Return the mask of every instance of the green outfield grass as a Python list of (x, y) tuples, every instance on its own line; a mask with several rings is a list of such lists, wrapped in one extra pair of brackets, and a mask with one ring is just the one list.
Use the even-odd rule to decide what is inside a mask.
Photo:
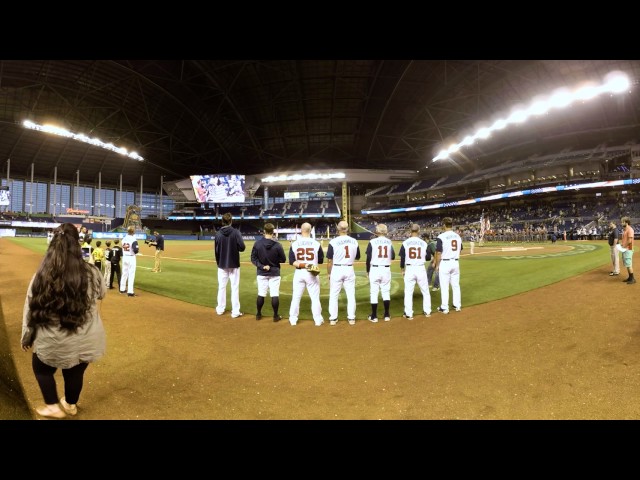
[[(544, 244), (488, 244), (479, 255), (463, 255), (460, 262), (462, 299), (463, 308), (504, 298), (557, 282), (602, 266), (610, 262), (608, 244), (604, 241), (585, 242), (576, 241), (565, 243), (572, 248), (567, 252), (543, 254), (540, 249), (527, 250), (519, 256), (513, 256), (506, 253), (494, 256), (502, 247), (540, 247)], [(146, 291), (191, 303), (214, 308), (217, 292), (217, 269), (213, 260), (213, 241), (167, 241), (162, 274), (151, 273), (154, 249), (142, 245), (142, 256), (138, 257), (135, 287), (141, 295)], [(256, 269), (250, 262), (250, 254), (253, 242), (248, 241), (246, 251), (241, 254), (241, 310), (248, 315), (255, 315), (255, 303), (257, 292)], [(370, 312), (369, 285), (365, 273), (365, 252), (368, 241), (360, 241), (362, 259), (356, 265), (357, 282), (356, 287), (357, 319), (365, 319)], [(392, 264), (391, 313), (394, 318), (403, 314), (404, 286), (399, 265), (399, 256)], [(290, 301), (294, 268), (283, 265), (280, 299), (280, 314), (287, 319)], [(11, 241), (42, 254), (46, 251), (46, 240), (42, 238), (13, 238)], [(328, 320), (328, 278), (325, 266), (321, 266), (321, 297), (324, 320)], [(311, 319), (309, 298), (306, 294), (302, 299), (300, 320)], [(339, 319), (346, 319), (346, 298), (343, 291), (339, 303)], [(421, 292), (416, 286), (414, 298), (414, 312), (421, 312)], [(433, 311), (440, 305), (440, 292), (431, 292)], [(187, 255), (176, 256), (171, 252), (182, 246), (187, 246)], [(272, 313), (268, 297), (262, 313), (267, 316)], [(281, 241), (288, 256), (289, 241)], [(402, 242), (393, 242), (397, 255)], [(381, 300), (378, 312), (382, 313)], [(486, 250), (495, 250), (492, 255)], [(323, 245), (326, 254), (326, 240)], [(226, 309), (230, 308), (229, 298)]]

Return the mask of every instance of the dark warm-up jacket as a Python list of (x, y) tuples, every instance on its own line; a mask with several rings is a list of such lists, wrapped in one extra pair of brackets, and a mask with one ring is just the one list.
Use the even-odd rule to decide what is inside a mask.
[(244, 251), (246, 247), (240, 232), (228, 224), (217, 231), (215, 238), (215, 246), (214, 248), (215, 258), (219, 268), (240, 268), (240, 252)]

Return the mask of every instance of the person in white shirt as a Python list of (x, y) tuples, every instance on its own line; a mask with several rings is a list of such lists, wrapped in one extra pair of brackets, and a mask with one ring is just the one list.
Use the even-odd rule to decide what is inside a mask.
[(419, 235), (420, 225), (413, 223), (410, 228), (411, 236), (403, 242), (399, 252), (400, 260), (400, 266), (404, 281), (404, 312), (403, 317), (412, 320), (413, 318), (413, 297), (416, 283), (422, 293), (423, 301), (423, 314), (428, 318), (431, 314), (431, 299), (429, 289), (429, 283), (425, 265), (431, 258), (431, 254), (429, 250), (428, 245)]
[(350, 325), (354, 325), (356, 312), (354, 260), (355, 261), (360, 259), (360, 250), (357, 240), (348, 235), (348, 223), (342, 219), (337, 226), (338, 236), (332, 239), (329, 243), (327, 254), (327, 269), (330, 279), (329, 317), (330, 325), (336, 325), (338, 320), (338, 298), (343, 287), (347, 297), (347, 318)]
[(463, 247), (460, 235), (453, 231), (453, 221), (451, 217), (445, 217), (442, 221), (445, 231), (438, 235), (436, 249), (436, 271), (439, 275), (441, 292), (441, 305), (437, 310), (444, 314), (449, 314), (449, 287), (451, 284), (452, 300), (455, 311), (461, 311), (461, 300), (460, 277), (459, 258)]
[(371, 313), (367, 319), (375, 324), (378, 320), (377, 315), (378, 299), (379, 293), (382, 298), (384, 307), (384, 321), (391, 321), (389, 309), (390, 305), (391, 265), (391, 261), (395, 259), (395, 253), (393, 245), (390, 239), (386, 237), (388, 230), (386, 224), (378, 224), (376, 227), (376, 237), (370, 240), (366, 250), (366, 270), (370, 285), (370, 293)]
[(318, 265), (324, 263), (324, 253), (321, 244), (316, 240), (311, 237), (311, 226), (308, 222), (301, 225), (301, 236), (291, 243), (289, 251), (289, 263), (296, 268), (293, 280), (293, 288), (289, 314), (289, 321), (291, 325), (296, 325), (299, 318), (300, 304), (305, 288), (309, 294), (311, 301), (311, 309), (315, 326), (321, 326), (324, 322), (320, 297), (320, 275), (314, 275), (306, 269), (308, 264)]

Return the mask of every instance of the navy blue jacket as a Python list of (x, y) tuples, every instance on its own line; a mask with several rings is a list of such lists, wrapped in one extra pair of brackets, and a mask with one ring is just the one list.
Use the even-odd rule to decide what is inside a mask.
[(219, 268), (240, 268), (240, 252), (244, 251), (246, 247), (240, 232), (231, 226), (227, 225), (218, 230), (215, 236), (215, 246), (214, 248), (215, 258)]
[[(278, 241), (263, 237), (255, 242), (251, 254), (251, 261), (257, 268), (257, 275), (264, 276), (280, 276), (280, 264), (286, 262), (286, 257), (282, 246)], [(263, 266), (267, 265), (271, 266), (269, 270), (263, 270)]]

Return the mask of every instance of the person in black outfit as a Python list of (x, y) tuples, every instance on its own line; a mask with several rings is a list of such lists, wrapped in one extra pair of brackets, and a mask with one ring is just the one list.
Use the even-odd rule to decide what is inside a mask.
[(281, 278), (280, 273), (280, 264), (287, 261), (284, 250), (282, 246), (274, 237), (275, 226), (271, 223), (267, 223), (264, 227), (264, 237), (255, 242), (251, 254), (251, 262), (257, 267), (257, 280), (258, 288), (256, 321), (262, 318), (262, 310), (268, 290), (271, 299), (271, 303), (273, 310), (273, 321), (277, 322), (283, 318), (278, 314), (279, 306), (279, 290)]
[(240, 252), (244, 252), (246, 247), (240, 232), (231, 226), (233, 217), (231, 213), (225, 213), (222, 217), (223, 226), (216, 232), (215, 239), (214, 253), (218, 269), (217, 273), (218, 279), (218, 285), (217, 304), (216, 311), (218, 315), (223, 315), (225, 311), (227, 295), (226, 294), (227, 283), (231, 283), (231, 302), (232, 306), (231, 315), (232, 318), (237, 318), (243, 315), (240, 309), (239, 289), (240, 271)]
[(608, 243), (610, 247), (610, 252), (613, 269), (609, 274), (611, 276), (616, 276), (620, 274), (620, 262), (619, 253), (616, 248), (616, 246), (619, 242), (619, 235), (617, 227), (615, 222), (611, 221), (609, 227), (610, 225), (610, 231), (608, 237)]
[(117, 274), (117, 284), (120, 284), (121, 277), (121, 273), (120, 260), (122, 256), (122, 248), (119, 243), (119, 239), (114, 239), (114, 245), (111, 249), (110, 261), (111, 263), (111, 271), (110, 275), (108, 289), (114, 289), (113, 284), (114, 278)]

